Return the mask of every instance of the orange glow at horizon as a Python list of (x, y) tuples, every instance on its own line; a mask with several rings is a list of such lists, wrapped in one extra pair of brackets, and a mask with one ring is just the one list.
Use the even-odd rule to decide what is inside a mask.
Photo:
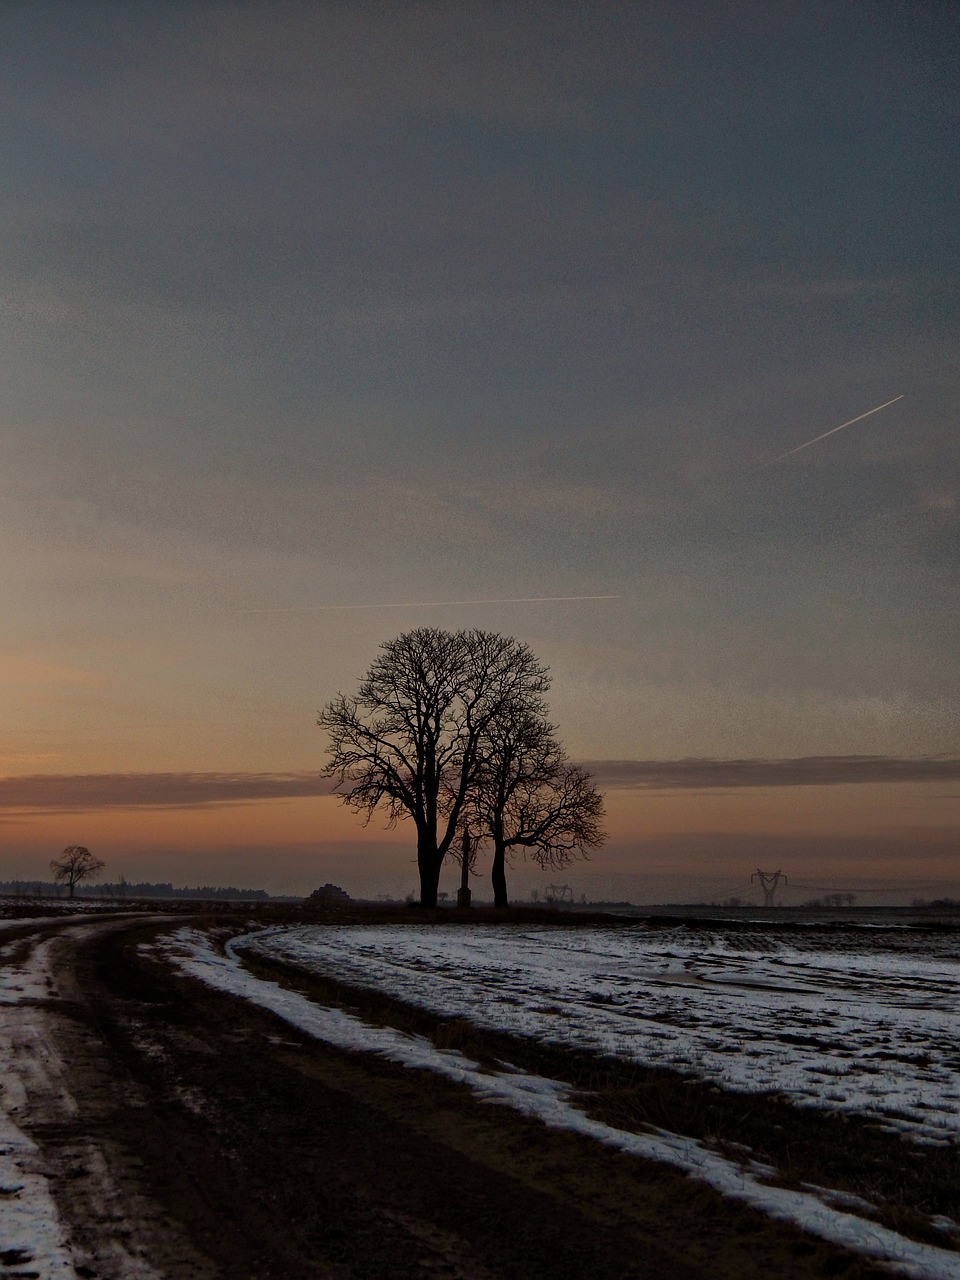
[[(927, 866), (930, 875), (954, 875), (960, 844), (957, 797), (944, 794), (941, 784), (914, 784), (712, 790), (610, 791), (606, 793), (608, 844), (592, 855), (589, 866), (595, 873), (657, 870), (733, 872), (741, 870), (746, 856), (737, 843), (763, 839), (774, 849), (778, 840), (797, 857), (807, 841), (806, 860), (844, 873), (870, 855), (878, 873), (917, 875)], [(371, 873), (390, 867), (399, 847), (415, 852), (415, 832), (408, 821), (389, 829), (378, 814), (365, 827), (360, 817), (332, 796), (274, 799), (199, 807), (140, 809), (123, 808), (5, 815), (4, 844), (22, 849), (15, 859), (0, 852), (0, 878), (45, 878), (48, 859), (69, 843), (85, 843), (131, 877), (138, 863), (151, 864), (151, 877), (170, 879), (155, 869), (167, 860), (188, 858), (200, 875), (209, 855), (220, 869), (232, 855), (242, 864), (256, 851), (263, 878), (299, 873), (308, 850), (368, 849)], [(877, 854), (868, 854), (871, 839), (877, 842)]]
[(611, 835), (646, 837), (686, 833), (712, 834), (755, 833), (815, 836), (888, 835), (902, 829), (960, 829), (960, 796), (945, 793), (943, 783), (914, 783), (712, 789), (610, 790), (604, 794)]

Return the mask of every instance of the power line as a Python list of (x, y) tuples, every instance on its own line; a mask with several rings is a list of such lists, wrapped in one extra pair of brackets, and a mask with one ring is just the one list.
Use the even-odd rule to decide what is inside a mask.
[(883, 888), (850, 886), (835, 884), (828, 886), (819, 886), (800, 881), (794, 881), (790, 884), (792, 888), (806, 891), (835, 893), (836, 892), (874, 893), (881, 894), (901, 891), (903, 886), (890, 886)]

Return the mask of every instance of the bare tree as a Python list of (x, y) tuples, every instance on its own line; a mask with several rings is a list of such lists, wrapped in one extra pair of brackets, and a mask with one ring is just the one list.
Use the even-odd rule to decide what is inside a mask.
[(67, 884), (70, 898), (74, 898), (76, 884), (82, 880), (96, 878), (106, 865), (104, 861), (95, 857), (88, 848), (81, 846), (68, 846), (58, 859), (51, 860), (50, 866), (55, 882)]
[(521, 848), (544, 868), (558, 869), (605, 841), (603, 800), (588, 774), (568, 761), (555, 737), (555, 727), (522, 706), (515, 706), (490, 723), (484, 735), (478, 776), (470, 798), (471, 815), (479, 828), (493, 841), (492, 883), (495, 907), (507, 907), (506, 864), (511, 851)]
[(338, 695), (319, 715), (318, 724), (330, 734), (330, 760), (323, 775), (335, 778), (342, 801), (370, 818), (380, 807), (386, 812), (389, 826), (408, 816), (415, 824), (422, 905), (436, 906), (440, 869), (453, 841), (479, 768), (481, 739), (491, 724), (509, 708), (526, 707), (532, 715), (543, 711), (542, 695), (549, 683), (547, 674), (527, 646), (512, 638), (477, 630), (452, 632), (420, 627), (386, 643), (353, 697)]

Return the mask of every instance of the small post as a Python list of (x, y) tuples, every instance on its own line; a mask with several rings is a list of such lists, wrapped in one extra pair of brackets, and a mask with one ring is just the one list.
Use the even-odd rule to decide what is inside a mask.
[(470, 832), (465, 828), (462, 839), (462, 852), (461, 885), (457, 895), (457, 908), (469, 908), (471, 904), (471, 892), (469, 886), (470, 856)]

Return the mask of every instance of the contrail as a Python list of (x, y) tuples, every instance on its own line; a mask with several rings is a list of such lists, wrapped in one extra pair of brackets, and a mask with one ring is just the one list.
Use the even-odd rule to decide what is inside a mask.
[(367, 604), (324, 604), (273, 608), (242, 609), (237, 612), (265, 614), (324, 611), (358, 611), (392, 609), (429, 608), (448, 606), (484, 605), (493, 604), (594, 601), (622, 599), (621, 595), (578, 595), (574, 596), (504, 598), (436, 601), (432, 602), (406, 602)]
[(903, 399), (904, 395), (899, 395), (893, 399), (837, 426), (807, 442), (767, 462), (762, 466), (770, 466), (791, 456), (803, 450), (837, 432), (866, 418)]

